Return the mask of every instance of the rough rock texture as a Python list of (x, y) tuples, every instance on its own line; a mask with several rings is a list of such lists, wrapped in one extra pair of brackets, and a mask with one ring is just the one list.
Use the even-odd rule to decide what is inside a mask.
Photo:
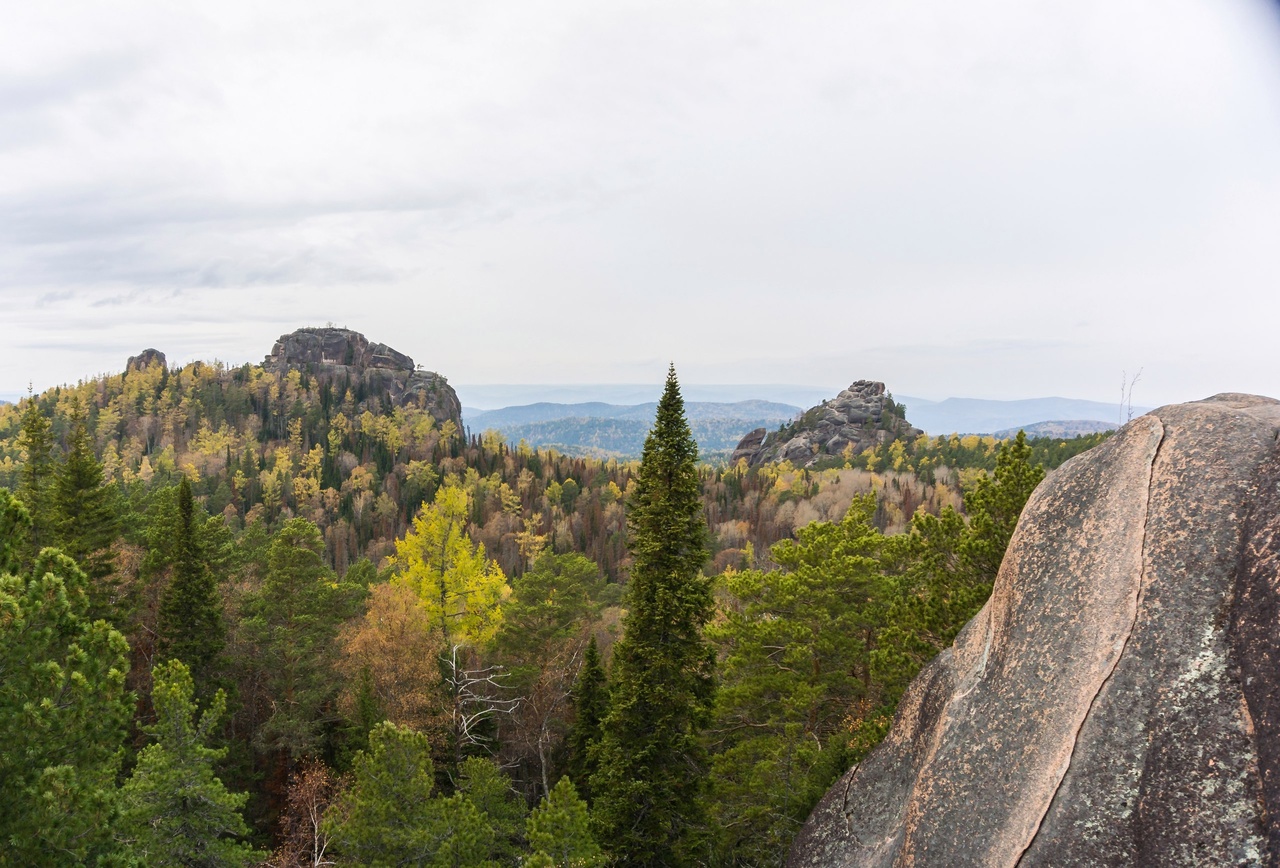
[(1280, 448), (1280, 402), (1252, 396), (1220, 395), (1205, 401), (1163, 408), (1127, 424), (1113, 439), (1060, 467), (1036, 490), (1024, 511), (986, 607), (910, 685), (887, 740), (826, 794), (795, 842), (788, 866), (1103, 866), (1280, 865)]
[(1254, 729), (1263, 800), (1273, 818), (1267, 825), (1267, 850), (1273, 861), (1280, 861), (1280, 824), (1274, 816), (1280, 803), (1280, 634), (1280, 461), (1273, 461), (1260, 476), (1252, 508), (1245, 524), (1245, 549), (1236, 578), (1235, 597), (1231, 614), (1231, 636), (1234, 655), (1240, 666), (1240, 679)]
[(395, 406), (416, 406), (426, 410), (439, 422), (450, 420), (462, 431), (461, 407), (458, 397), (442, 375), (418, 369), (410, 357), (384, 344), (370, 342), (360, 333), (345, 328), (301, 328), (278, 339), (262, 367), (271, 372), (298, 370), (316, 377), (320, 382), (344, 384), (355, 391), (358, 402), (383, 399)]
[(858, 380), (834, 398), (808, 410), (794, 423), (771, 433), (762, 428), (755, 429), (741, 440), (731, 457), (731, 463), (743, 458), (752, 466), (772, 461), (789, 461), (796, 466), (808, 466), (824, 458), (841, 456), (850, 445), (854, 454), (894, 438), (919, 436), (922, 432), (911, 426), (886, 406), (885, 385), (880, 382)]
[(129, 357), (126, 364), (126, 373), (134, 371), (145, 371), (154, 364), (165, 366), (167, 362), (165, 354), (154, 348), (146, 348), (137, 356)]

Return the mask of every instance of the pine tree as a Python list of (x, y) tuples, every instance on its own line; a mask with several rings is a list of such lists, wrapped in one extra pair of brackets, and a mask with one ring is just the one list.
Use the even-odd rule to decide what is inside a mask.
[(103, 483), (102, 465), (95, 456), (83, 411), (77, 401), (73, 406), (67, 454), (56, 474), (52, 500), (56, 517), (57, 546), (77, 562), (92, 581), (96, 582), (111, 574), (113, 567), (113, 557), (110, 547), (117, 535), (117, 512), (113, 499), (114, 490)]
[(326, 814), (323, 828), (331, 834), (335, 851), (357, 865), (484, 866), (493, 843), (493, 829), (467, 797), (460, 793), (448, 798), (432, 798), (434, 775), (430, 744), (427, 736), (385, 721), (375, 726), (369, 735), (370, 749), (358, 752), (352, 764), (350, 787), (341, 794)]
[(130, 780), (121, 789), (122, 810), (117, 833), (141, 864), (160, 866), (206, 866), (210, 868), (253, 865), (260, 856), (247, 844), (234, 840), (250, 832), (240, 813), (249, 795), (229, 793), (215, 774), (213, 764), (225, 755), (226, 749), (212, 749), (206, 746), (225, 709), (225, 695), (220, 689), (197, 722), (191, 675), (186, 665), (178, 659), (157, 664), (153, 673), (155, 682), (152, 697), (158, 721), (145, 730), (157, 740), (142, 751)]
[(200, 692), (204, 694), (212, 683), (218, 659), (225, 644), (225, 628), (215, 578), (202, 553), (195, 524), (193, 499), (189, 480), (184, 475), (178, 489), (178, 513), (173, 544), (172, 577), (162, 597), (158, 625), (158, 651), (162, 659), (177, 659), (186, 664)]
[(538, 858), (537, 862), (526, 861), (525, 865), (542, 864), (559, 868), (591, 868), (605, 864), (599, 845), (590, 833), (587, 805), (578, 795), (570, 779), (566, 775), (558, 782), (529, 816), (527, 823), (527, 834), (530, 850)]
[(781, 864), (792, 839), (818, 799), (846, 768), (849, 720), (861, 709), (876, 709), (886, 701), (884, 634), (901, 625), (888, 612), (899, 596), (895, 582), (881, 571), (886, 538), (875, 528), (876, 494), (855, 497), (841, 523), (813, 522), (797, 531), (797, 539), (774, 544), (770, 556), (780, 569), (768, 572), (752, 570), (726, 572), (721, 578), (725, 604), (723, 614), (707, 632), (722, 651), (715, 724), (710, 732), (714, 754), (708, 803), (719, 850), (728, 860), (754, 865)]
[(359, 864), (400, 864), (402, 859), (430, 855), (437, 841), (430, 831), (432, 815), (431, 797), (435, 784), (430, 742), (424, 734), (384, 721), (369, 732), (369, 749), (357, 753), (352, 763), (351, 786), (340, 794), (326, 815), (325, 826), (332, 836), (334, 849)]
[(997, 456), (994, 475), (980, 479), (972, 490), (964, 495), (965, 508), (970, 518), (968, 534), (960, 552), (962, 562), (978, 581), (989, 586), (994, 580), (1021, 512), (1032, 492), (1044, 477), (1044, 467), (1030, 463), (1031, 449), (1027, 442), (1025, 432), (1020, 430), (1014, 441), (1002, 443)]
[(19, 573), (22, 555), (25, 551), (31, 523), (29, 512), (21, 502), (6, 489), (0, 487), (0, 575)]
[(461, 765), (457, 792), (473, 805), (480, 816), (484, 817), (492, 831), (492, 842), (488, 856), (494, 863), (504, 865), (516, 864), (522, 847), (528, 810), (525, 800), (513, 790), (510, 778), (491, 760), (480, 757), (468, 757)]
[(321, 751), (326, 728), (337, 722), (336, 700), (339, 684), (334, 672), (339, 648), (336, 639), (342, 621), (356, 613), (362, 589), (336, 583), (322, 556), (325, 544), (318, 528), (305, 518), (295, 518), (286, 522), (271, 541), (262, 589), (246, 598), (244, 631), (256, 650), (254, 665), (261, 666), (261, 680), (271, 704), (270, 716), (260, 726), (254, 740), (259, 748), (293, 760)]
[(696, 465), (697, 449), (686, 420), (674, 367), (670, 368), (654, 427), (646, 438), (628, 516), (632, 559), (624, 637), (614, 647), (610, 705), (595, 756), (600, 767), (591, 779), (595, 833), (616, 863), (629, 866), (672, 866), (692, 863), (695, 833), (702, 826), (699, 799), (707, 762), (698, 737), (708, 720), (713, 691), (713, 652), (701, 633), (713, 610), (709, 583), (700, 573), (706, 558), (706, 527)]
[(597, 767), (592, 756), (593, 747), (599, 741), (601, 733), (601, 723), (608, 706), (608, 683), (594, 634), (588, 644), (579, 673), (573, 688), (574, 720), (568, 739), (570, 753), (569, 764), (569, 775), (582, 797), (590, 801), (590, 779)]
[(12, 575), (17, 558), (10, 541), (20, 539), (29, 520), (21, 504), (0, 488), (0, 866), (96, 864), (115, 849), (110, 837), (116, 794), (115, 782), (133, 700), (124, 687), (129, 651), (123, 636), (103, 621), (89, 622), (85, 577), (72, 561), (55, 550), (45, 549), (29, 576)]
[(29, 396), (27, 406), (22, 417), (19, 444), (26, 453), (17, 494), (29, 513), (31, 523), (27, 538), (26, 565), (32, 565), (41, 548), (52, 545), (56, 530), (53, 519), (52, 491), (55, 469), (53, 454), (54, 447), (50, 421), (43, 413), (34, 397)]

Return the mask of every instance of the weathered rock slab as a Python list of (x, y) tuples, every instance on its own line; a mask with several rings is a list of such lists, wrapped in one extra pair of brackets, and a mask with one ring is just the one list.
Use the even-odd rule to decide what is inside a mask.
[(908, 689), (887, 740), (837, 784), (817, 807), (792, 849), (789, 866), (1276, 865), (1280, 848), (1280, 578), (1280, 452), (1280, 402), (1251, 396), (1222, 395), (1200, 402), (1163, 408), (1124, 427), (1115, 437), (1053, 472), (1028, 501), (986, 607)]

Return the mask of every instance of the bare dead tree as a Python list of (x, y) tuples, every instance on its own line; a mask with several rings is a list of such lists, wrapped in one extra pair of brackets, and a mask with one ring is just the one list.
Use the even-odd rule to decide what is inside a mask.
[(282, 841), (280, 846), (264, 864), (263, 868), (321, 868), (338, 864), (328, 856), (329, 837), (322, 824), (323, 815), (337, 793), (338, 782), (322, 761), (313, 758), (305, 761), (293, 775), (289, 783), (286, 812), (282, 818)]
[(1136, 374), (1129, 378), (1126, 371), (1122, 371), (1121, 398), (1121, 424), (1132, 420), (1133, 416), (1132, 397), (1133, 388), (1140, 379), (1144, 369), (1140, 367)]
[(470, 649), (453, 643), (446, 662), (445, 682), (452, 698), (451, 718), (456, 766), (461, 764), (465, 746), (480, 746), (488, 749), (487, 739), (480, 731), (481, 724), (496, 714), (513, 714), (523, 700), (519, 697), (504, 698), (503, 693), (512, 690), (502, 681), (508, 676), (504, 667), (498, 664), (468, 669), (460, 657)]
[(535, 677), (524, 686), (521, 706), (510, 715), (510, 731), (503, 736), (503, 748), (509, 755), (514, 754), (509, 765), (521, 765), (526, 758), (536, 762), (537, 779), (530, 794), (535, 800), (549, 793), (554, 749), (564, 738), (567, 728), (567, 719), (572, 707), (572, 690), (590, 632), (585, 630), (582, 635), (561, 646), (541, 664)]

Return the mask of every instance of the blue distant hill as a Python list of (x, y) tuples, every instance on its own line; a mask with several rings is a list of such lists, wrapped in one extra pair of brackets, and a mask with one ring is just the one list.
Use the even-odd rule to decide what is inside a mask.
[[(623, 458), (638, 457), (655, 412), (660, 385), (605, 384), (533, 386), (512, 385), (460, 386), (464, 422), (473, 435), (497, 429), (509, 443), (524, 440), (534, 446), (554, 448), (562, 453)], [(1055, 397), (1008, 400), (949, 398), (939, 401), (898, 394), (894, 398), (905, 407), (907, 421), (930, 434), (1004, 434), (1024, 428), (1033, 435), (1066, 436), (1114, 427), (1129, 417), (1117, 403)], [(809, 408), (837, 395), (839, 388), (776, 385), (683, 386), (687, 415), (704, 458), (727, 456), (745, 434), (756, 428), (776, 429)], [(516, 396), (533, 398), (492, 409), (479, 409), (501, 398)], [(1133, 407), (1135, 417), (1150, 408)], [(794, 396), (794, 400), (777, 400), (780, 395)], [(585, 400), (553, 400), (560, 397)]]
[[(487, 411), (464, 410), (464, 423), (473, 435), (488, 430), (498, 430), (509, 443), (524, 441), (534, 446), (555, 449), (565, 454), (625, 458), (638, 457), (656, 412), (656, 402), (627, 405), (592, 402), (570, 403), (539, 402)], [(733, 402), (687, 401), (685, 407), (687, 419), (704, 458), (713, 458), (729, 453), (744, 435), (759, 427), (774, 428), (795, 418), (803, 409), (797, 406), (761, 400)]]
[[(906, 418), (914, 425), (933, 435), (956, 433), (992, 434), (1053, 421), (1060, 425), (1068, 425), (1072, 422), (1092, 422), (1118, 424), (1127, 420), (1128, 412), (1118, 404), (1056, 397), (1037, 398), (1007, 401), (965, 398), (951, 398), (941, 401), (933, 401), (907, 396), (895, 396), (906, 408)], [(1132, 411), (1135, 417), (1147, 412), (1152, 408), (1134, 406)]]
[[(464, 411), (464, 423), (475, 432), (507, 426), (568, 419), (584, 419), (588, 418), (617, 419), (651, 422), (656, 414), (656, 402), (628, 405), (589, 402), (570, 404), (540, 402), (532, 404), (508, 407), (489, 411)], [(687, 401), (685, 405), (686, 417), (691, 421), (722, 420), (755, 420), (785, 422), (802, 412), (802, 408), (792, 405), (760, 400), (749, 400), (730, 403)]]
[[(540, 403), (569, 404), (601, 403), (619, 406), (632, 406), (656, 402), (661, 395), (663, 384), (658, 382), (642, 384), (487, 384), (471, 385), (452, 383), (464, 408), (472, 408), (476, 412)], [(802, 408), (812, 406), (837, 394), (843, 386), (784, 384), (697, 384), (681, 383), (682, 397), (688, 402), (731, 403), (755, 400), (791, 405)]]

